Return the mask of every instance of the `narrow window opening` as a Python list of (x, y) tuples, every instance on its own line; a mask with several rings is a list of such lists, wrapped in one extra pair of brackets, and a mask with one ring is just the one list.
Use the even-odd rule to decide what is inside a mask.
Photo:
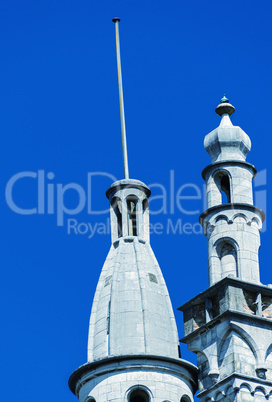
[(222, 200), (222, 204), (229, 203), (231, 202), (230, 197), (230, 185), (229, 178), (227, 174), (224, 174), (222, 178), (221, 179), (221, 188)]
[(144, 240), (148, 240), (149, 236), (149, 209), (148, 200), (146, 197), (142, 202), (143, 217), (142, 222), (142, 236), (146, 239)]
[(130, 197), (127, 199), (128, 219), (128, 235), (131, 236), (137, 236), (137, 210), (136, 212), (137, 198), (135, 197)]
[(143, 213), (145, 213), (148, 209), (148, 200), (146, 197), (143, 201)]
[(214, 180), (219, 192), (220, 192), (221, 198), (221, 204), (231, 203), (231, 199), (230, 182), (229, 176), (226, 172), (222, 171), (220, 171), (214, 176)]
[(118, 238), (122, 237), (122, 223), (121, 206), (121, 200), (118, 198), (116, 197), (112, 199), (111, 205), (114, 211), (116, 217), (117, 233)]
[(229, 276), (236, 277), (238, 277), (237, 266), (237, 256), (236, 251), (233, 245), (229, 243), (224, 243), (221, 248), (219, 255), (220, 255), (221, 266), (222, 278)]
[(178, 345), (178, 354), (179, 358), (183, 357), (181, 356), (181, 352), (180, 345)]
[(129, 402), (149, 402), (150, 400), (149, 396), (146, 391), (145, 391), (141, 389), (137, 389), (133, 391), (132, 392), (129, 397)]

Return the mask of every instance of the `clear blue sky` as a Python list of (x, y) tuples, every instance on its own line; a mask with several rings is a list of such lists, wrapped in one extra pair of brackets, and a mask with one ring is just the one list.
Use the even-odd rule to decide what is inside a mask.
[[(268, 210), (266, 231), (262, 235), (260, 258), (261, 279), (264, 284), (272, 283), (271, 262), (271, 103), (272, 88), (271, 71), (272, 0), (217, 2), (213, 0), (184, 1), (180, 0), (97, 1), (93, 0), (9, 0), (0, 4), (0, 98), (1, 170), (0, 192), (1, 200), (0, 262), (1, 266), (0, 297), (1, 311), (0, 354), (1, 377), (0, 400), (4, 402), (76, 401), (67, 384), (69, 376), (78, 366), (86, 362), (88, 325), (92, 300), (100, 271), (110, 246), (110, 235), (96, 233), (90, 240), (87, 235), (68, 233), (67, 222), (71, 217), (79, 223), (100, 224), (101, 229), (109, 216), (88, 214), (86, 209), (73, 216), (64, 216), (63, 226), (57, 226), (57, 213), (49, 214), (46, 201), (44, 214), (40, 199), (39, 214), (21, 215), (11, 210), (5, 199), (6, 185), (15, 174), (23, 172), (53, 172), (54, 176), (45, 177), (46, 197), (49, 189), (55, 191), (55, 208), (57, 191), (69, 183), (77, 183), (87, 192), (87, 173), (105, 172), (119, 179), (123, 177), (115, 48), (113, 16), (121, 17), (120, 29), (124, 91), (130, 172), (131, 176), (148, 184), (157, 183), (166, 188), (167, 207), (165, 212), (151, 216), (151, 222), (163, 224), (162, 234), (151, 235), (151, 243), (166, 280), (174, 309), (208, 287), (206, 239), (202, 234), (166, 234), (167, 221), (195, 225), (203, 208), (203, 200), (182, 200), (182, 208), (194, 213), (189, 215), (179, 210), (172, 198), (169, 182), (170, 170), (174, 171), (175, 179), (174, 197), (182, 185), (191, 183), (202, 190), (201, 170), (211, 162), (203, 147), (204, 136), (219, 125), (220, 118), (213, 112), (225, 92), (236, 109), (232, 121), (243, 128), (252, 139), (252, 150), (247, 159), (260, 170), (267, 172), (267, 182), (260, 180), (257, 190), (262, 202), (266, 190)], [(32, 176), (16, 181), (12, 198), (21, 209), (37, 208), (37, 179)], [(108, 177), (93, 176), (89, 197), (92, 211), (107, 208), (106, 190), (111, 183)], [(66, 208), (75, 208), (78, 201), (74, 190), (65, 192)], [(151, 202), (151, 209), (156, 212), (162, 207), (160, 198)], [(182, 313), (177, 312), (176, 316), (181, 338), (182, 334)], [(194, 362), (194, 357), (182, 346), (182, 356)], [(153, 186), (153, 195), (161, 195), (161, 188)], [(186, 187), (187, 195), (195, 195), (196, 190)]]

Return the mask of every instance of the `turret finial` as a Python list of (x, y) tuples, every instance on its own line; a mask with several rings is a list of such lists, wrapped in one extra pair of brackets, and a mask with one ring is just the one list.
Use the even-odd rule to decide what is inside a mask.
[(220, 101), (220, 103), (215, 110), (215, 111), (219, 116), (223, 116), (224, 114), (228, 114), (229, 116), (233, 114), (235, 110), (235, 107), (229, 103), (229, 102), (228, 98), (224, 95)]
[(220, 103), (228, 103), (229, 100), (228, 99), (225, 95), (224, 93), (224, 96), (221, 98)]

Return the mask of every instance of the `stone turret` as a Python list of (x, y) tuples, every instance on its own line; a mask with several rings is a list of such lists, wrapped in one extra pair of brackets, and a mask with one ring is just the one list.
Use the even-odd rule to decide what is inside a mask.
[(179, 358), (179, 340), (174, 316), (168, 292), (160, 268), (149, 243), (148, 205), (149, 189), (145, 184), (137, 180), (122, 180), (113, 184), (107, 192), (111, 207), (112, 246), (104, 264), (98, 284), (91, 313), (88, 348), (88, 361), (114, 356), (137, 354), (144, 354), (157, 355), (175, 358)]
[(260, 245), (260, 231), (265, 214), (253, 205), (252, 180), (256, 172), (255, 167), (245, 161), (251, 147), (250, 139), (242, 129), (231, 124), (230, 115), (234, 112), (234, 108), (224, 96), (215, 112), (221, 116), (220, 126), (205, 137), (204, 145), (212, 160), (212, 164), (206, 167), (202, 173), (206, 186), (208, 208), (200, 217), (200, 221), (204, 228), (204, 232), (207, 237), (209, 280), (211, 287), (180, 307), (184, 314), (184, 323), (185, 337), (181, 340), (188, 345), (188, 349), (196, 353), (199, 372), (199, 402), (218, 401), (232, 402), (236, 401), (249, 402), (270, 400), (272, 396), (272, 288), (260, 283), (258, 254)]
[(162, 273), (149, 243), (149, 219), (148, 198), (151, 192), (145, 184), (137, 180), (125, 179), (114, 183), (106, 193), (110, 203), (112, 244), (101, 273), (94, 298), (90, 320), (88, 344), (88, 362), (75, 371), (70, 378), (69, 384), (71, 389), (78, 397), (80, 402), (157, 402), (168, 401), (191, 402), (196, 388), (196, 367), (180, 358), (178, 333), (170, 299)]
[(252, 180), (256, 173), (256, 168), (245, 160), (251, 148), (251, 141), (245, 132), (239, 127), (233, 126), (229, 116), (234, 112), (234, 108), (227, 99), (223, 98), (222, 102), (216, 109), (217, 114), (222, 116), (220, 126), (205, 137), (204, 145), (212, 160), (212, 164), (207, 167), (201, 172), (206, 183), (207, 203), (208, 209), (201, 215), (200, 220), (207, 238), (208, 245), (209, 279), (211, 285), (228, 276), (239, 278), (243, 280), (256, 283), (260, 283), (258, 255), (260, 246), (260, 231), (264, 217), (264, 213), (253, 205)]

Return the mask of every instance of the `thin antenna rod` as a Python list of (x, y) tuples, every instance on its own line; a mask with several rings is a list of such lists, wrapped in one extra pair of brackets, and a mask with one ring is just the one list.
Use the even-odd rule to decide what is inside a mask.
[(125, 179), (129, 179), (128, 161), (127, 152), (126, 134), (125, 119), (124, 107), (123, 92), (122, 78), (121, 65), (120, 49), (119, 30), (119, 24), (120, 20), (119, 18), (115, 18), (112, 20), (115, 24), (116, 47), (117, 62), (118, 78), (119, 95), (120, 113), (121, 126), (122, 142), (123, 159), (124, 169), (124, 173)]

